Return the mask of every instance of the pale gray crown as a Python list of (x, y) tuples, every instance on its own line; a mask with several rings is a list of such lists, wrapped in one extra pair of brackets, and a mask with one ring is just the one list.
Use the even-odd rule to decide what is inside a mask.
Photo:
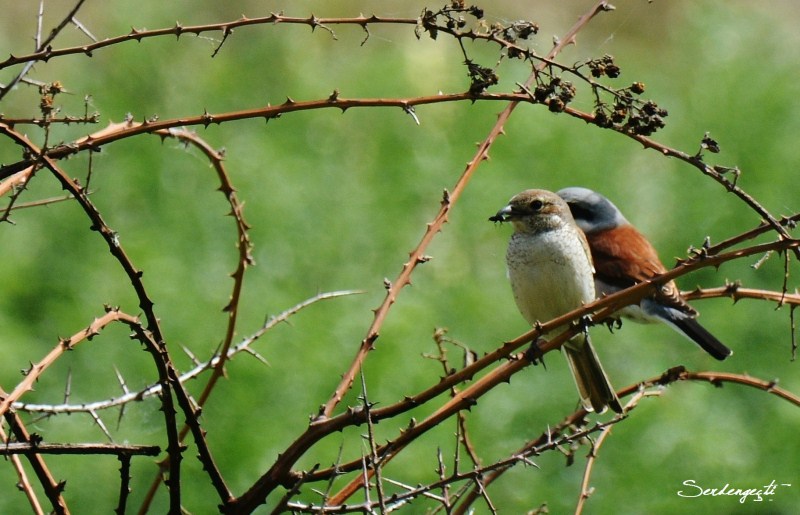
[(581, 187), (569, 187), (558, 191), (557, 195), (566, 201), (577, 224), (585, 233), (593, 233), (629, 224), (618, 208), (608, 199), (595, 191)]

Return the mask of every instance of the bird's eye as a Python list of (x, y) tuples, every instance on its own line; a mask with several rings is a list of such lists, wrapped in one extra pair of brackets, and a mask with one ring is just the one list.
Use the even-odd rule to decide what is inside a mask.
[(532, 211), (538, 211), (543, 207), (543, 203), (541, 200), (537, 199), (532, 201), (531, 200), (530, 207)]

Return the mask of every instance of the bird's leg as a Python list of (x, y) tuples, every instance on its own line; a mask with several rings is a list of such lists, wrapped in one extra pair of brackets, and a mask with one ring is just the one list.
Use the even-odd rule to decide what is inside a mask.
[(585, 315), (575, 322), (575, 326), (580, 328), (581, 332), (588, 337), (588, 331), (589, 327), (593, 326), (594, 323), (590, 315)]

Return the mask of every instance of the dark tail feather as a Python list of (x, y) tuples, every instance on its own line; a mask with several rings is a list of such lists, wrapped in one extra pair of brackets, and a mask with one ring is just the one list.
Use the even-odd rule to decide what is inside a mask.
[(578, 389), (582, 404), (587, 411), (594, 411), (602, 414), (608, 406), (617, 413), (622, 413), (622, 407), (616, 394), (610, 382), (601, 365), (597, 355), (587, 336), (579, 335), (572, 340), (566, 343), (563, 348)]
[(700, 346), (705, 351), (716, 359), (721, 361), (725, 359), (733, 353), (731, 349), (726, 346), (722, 343), (702, 326), (694, 318), (686, 318), (684, 319), (670, 321), (675, 327), (675, 328)]

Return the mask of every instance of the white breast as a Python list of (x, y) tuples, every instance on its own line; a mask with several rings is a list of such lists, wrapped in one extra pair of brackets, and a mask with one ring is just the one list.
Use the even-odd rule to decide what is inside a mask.
[(507, 257), (508, 272), (513, 292), (518, 308), (529, 323), (533, 324), (537, 321), (545, 322), (594, 300), (595, 296), (592, 265), (579, 238), (570, 227), (563, 227), (558, 229), (532, 234), (518, 232), (513, 235), (508, 248)]

